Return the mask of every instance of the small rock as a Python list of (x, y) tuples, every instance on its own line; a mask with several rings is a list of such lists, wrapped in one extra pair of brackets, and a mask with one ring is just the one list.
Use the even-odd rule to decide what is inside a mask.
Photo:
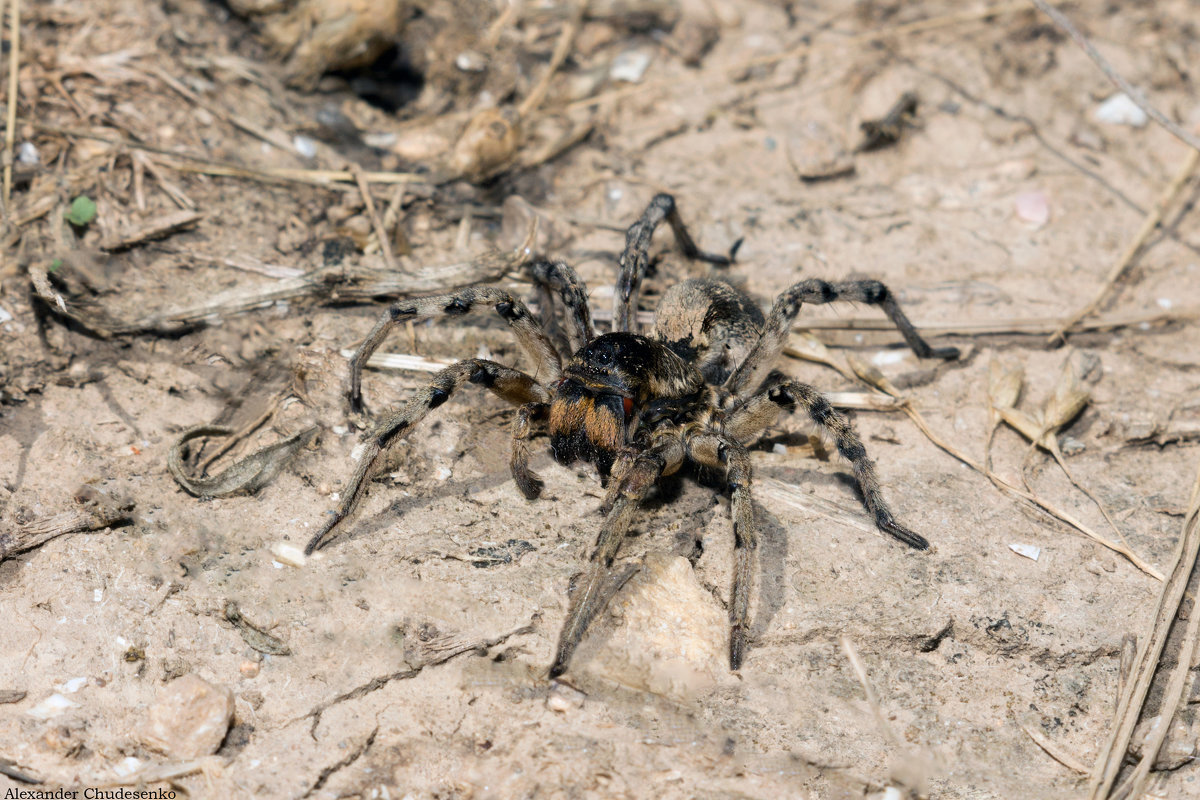
[(651, 61), (652, 56), (649, 52), (638, 50), (629, 50), (619, 54), (613, 61), (609, 71), (610, 78), (615, 81), (623, 81), (631, 83), (639, 83), (644, 75)]
[(1147, 115), (1127, 94), (1119, 93), (1113, 95), (1103, 102), (1094, 112), (1094, 117), (1097, 121), (1109, 124), (1117, 124), (1140, 128), (1145, 126), (1148, 121)]
[(1033, 545), (1016, 543), (1008, 546), (1013, 552), (1035, 561), (1039, 559), (1041, 551), (1039, 547)]
[(40, 163), (40, 152), (34, 143), (27, 141), (21, 143), (17, 148), (16, 155), (16, 159), (19, 163), (29, 165), (35, 165)]
[(239, 667), (239, 671), (244, 678), (256, 678), (260, 671), (260, 663), (252, 660), (245, 660)]
[(45, 720), (57, 717), (66, 710), (73, 707), (78, 707), (78, 705), (61, 694), (56, 692), (26, 712), (30, 716), (36, 719)]
[(317, 154), (317, 148), (315, 140), (309, 137), (301, 135), (296, 135), (293, 139), (293, 145), (297, 152), (302, 156), (309, 159), (314, 158)]
[(1049, 220), (1050, 214), (1049, 200), (1045, 193), (1038, 191), (1019, 193), (1014, 200), (1014, 210), (1017, 218), (1035, 228), (1043, 227)]
[(187, 674), (159, 689), (156, 702), (150, 709), (139, 738), (146, 746), (177, 759), (191, 759), (210, 755), (218, 749), (232, 721), (233, 707), (232, 693), (227, 689), (215, 686), (194, 674)]
[[(623, 684), (670, 696), (686, 698), (713, 685), (719, 676), (727, 673), (729, 630), (726, 612), (719, 607), (714, 597), (701, 586), (689, 561), (683, 557), (652, 553), (648, 555), (642, 568), (611, 601), (607, 619), (597, 621), (592, 641), (607, 638), (605, 645), (589, 662), (588, 639), (584, 641), (574, 663), (574, 668), (594, 671)], [(607, 637), (599, 632), (608, 627)]]
[(570, 707), (570, 703), (564, 698), (556, 694), (552, 694), (547, 698), (546, 705), (551, 710), (560, 713), (565, 713)]
[(279, 542), (271, 546), (270, 551), (278, 561), (286, 565), (294, 567), (303, 567), (308, 560), (302, 549), (291, 544)]

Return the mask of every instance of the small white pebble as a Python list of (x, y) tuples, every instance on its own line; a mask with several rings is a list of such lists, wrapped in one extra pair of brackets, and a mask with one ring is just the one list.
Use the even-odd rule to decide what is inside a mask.
[(286, 566), (280, 562), (276, 560), (272, 560), (272, 566), (277, 569), (282, 569)]
[(346, 435), (349, 431), (348, 427), (340, 425), (331, 427), (332, 432), (337, 435), (341, 436)]
[(78, 707), (78, 704), (73, 702), (60, 693), (54, 693), (25, 713), (36, 719), (46, 720), (57, 716), (69, 708)]
[(317, 153), (317, 148), (316, 143), (312, 138), (301, 135), (296, 135), (293, 139), (293, 145), (298, 153), (306, 158), (314, 158)]
[(329, 496), (330, 496), (331, 501), (336, 502), (340, 500), (340, 492), (331, 492)]
[(1123, 93), (1117, 93), (1105, 100), (1094, 112), (1094, 118), (1100, 122), (1117, 125), (1126, 125), (1139, 128), (1143, 127), (1147, 124), (1148, 116), (1129, 96)]
[(98, 588), (93, 590), (93, 599), (95, 603), (100, 603), (103, 599), (103, 590)]
[(907, 350), (891, 350), (879, 351), (872, 357), (871, 361), (875, 366), (882, 367), (902, 362), (907, 356)]
[(130, 756), (119, 762), (113, 769), (114, 773), (120, 777), (126, 777), (133, 774), (138, 771), (141, 766), (140, 760), (134, 757)]
[(609, 71), (610, 78), (615, 81), (625, 81), (631, 83), (639, 83), (647, 70), (652, 58), (649, 52), (637, 50), (628, 50), (618, 55), (613, 61)]
[(452, 470), (447, 467), (443, 466), (438, 468), (435, 474), (435, 478), (439, 481), (444, 481), (448, 479), (452, 476)]
[(558, 713), (565, 713), (570, 707), (570, 703), (564, 698), (557, 694), (551, 694), (547, 699), (546, 704), (549, 709)]
[(40, 161), (40, 153), (37, 147), (31, 142), (26, 141), (21, 143), (17, 149), (16, 156), (16, 160), (20, 163), (28, 165), (37, 165)]
[(1027, 223), (1035, 228), (1043, 227), (1049, 221), (1050, 215), (1049, 199), (1044, 192), (1033, 191), (1018, 194), (1014, 200), (1014, 209), (1016, 217), (1023, 222)]
[(787, 446), (781, 443), (775, 443), (772, 448), (772, 452), (778, 455), (787, 455), (788, 451)]
[(0, 323), (8, 322), (13, 319), (12, 314), (0, 306)]
[(1017, 554), (1028, 558), (1035, 561), (1039, 559), (1041, 550), (1038, 546), (1016, 543), (1008, 545), (1010, 549)]
[(1156, 300), (1157, 305), (1161, 308), (1166, 309), (1170, 309), (1173, 305), (1173, 301), (1169, 298), (1162, 297)]
[(465, 72), (482, 72), (487, 69), (488, 63), (487, 57), (477, 51), (467, 50), (458, 54), (455, 59), (455, 64), (458, 69)]
[(282, 562), (282, 564), (294, 567), (303, 567), (307, 561), (307, 557), (301, 548), (291, 544), (282, 542), (279, 542), (271, 546), (270, 551), (277, 559), (275, 563)]
[(70, 693), (75, 693), (88, 684), (88, 677), (76, 677), (54, 687), (61, 692)]

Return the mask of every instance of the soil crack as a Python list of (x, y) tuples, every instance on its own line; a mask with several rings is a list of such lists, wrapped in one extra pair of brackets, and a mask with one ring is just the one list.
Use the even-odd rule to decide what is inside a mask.
[(360, 698), (383, 688), (393, 681), (414, 678), (426, 668), (443, 664), (460, 655), (469, 652), (484, 651), (503, 643), (513, 636), (531, 633), (535, 628), (531, 623), (491, 638), (468, 638), (451, 635), (439, 638), (424, 645), (421, 650), (423, 658), (414, 666), (385, 675), (376, 677), (365, 683), (318, 705), (303, 718), (311, 719), (310, 734), (316, 741), (316, 729), (325, 710), (335, 705)]

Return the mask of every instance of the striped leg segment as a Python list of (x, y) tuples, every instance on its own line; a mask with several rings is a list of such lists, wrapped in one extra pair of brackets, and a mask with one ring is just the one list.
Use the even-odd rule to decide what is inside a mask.
[(522, 405), (514, 422), (510, 463), (510, 469), (517, 486), (528, 500), (533, 500), (540, 496), (544, 483), (539, 476), (528, 468), (529, 452), (528, 442), (538, 430), (544, 428), (549, 414), (550, 405), (544, 401)]
[(929, 549), (929, 541), (898, 523), (883, 497), (879, 481), (861, 440), (845, 416), (834, 410), (826, 398), (811, 386), (788, 379), (771, 387), (761, 394), (751, 398), (739, 409), (731, 414), (726, 424), (726, 432), (744, 441), (774, 421), (769, 407), (775, 406), (778, 412), (790, 412), (800, 409), (807, 413), (813, 421), (831, 435), (839, 452), (850, 464), (863, 496), (864, 504), (873, 517), (877, 528), (919, 551)]
[(366, 362), (383, 341), (394, 326), (410, 321), (418, 321), (444, 315), (461, 316), (479, 307), (492, 306), (514, 332), (523, 348), (532, 360), (534, 376), (537, 380), (548, 383), (558, 378), (561, 370), (561, 358), (524, 303), (505, 291), (491, 287), (469, 287), (451, 294), (407, 299), (395, 302), (383, 314), (351, 360), (349, 399), (353, 411), (362, 411), (361, 374)]
[(535, 282), (550, 293), (550, 299), (555, 292), (566, 310), (568, 319), (567, 336), (572, 354), (596, 336), (592, 321), (586, 285), (573, 268), (562, 261), (552, 261), (541, 259), (532, 264), (530, 271)]
[(742, 445), (728, 437), (712, 433), (702, 433), (686, 438), (687, 458), (702, 465), (725, 469), (731, 497), (731, 511), (734, 540), (734, 569), (731, 601), (729, 606), (730, 632), (730, 670), (740, 670), (748, 644), (750, 598), (753, 586), (753, 567), (758, 545), (758, 530), (754, 514), (750, 488), (752, 471), (748, 453)]
[(673, 196), (661, 192), (654, 197), (641, 217), (627, 230), (625, 247), (620, 258), (620, 271), (614, 297), (614, 332), (636, 332), (635, 315), (640, 284), (645, 272), (649, 257), (649, 248), (652, 236), (659, 224), (665, 220), (673, 230), (676, 240), (687, 258), (717, 265), (728, 265), (732, 263), (741, 240), (734, 244), (728, 256), (712, 254), (700, 250), (686, 228), (679, 213)]
[(743, 397), (757, 390), (774, 366), (788, 339), (791, 327), (803, 304), (824, 304), (843, 300), (879, 306), (898, 329), (917, 357), (948, 359), (959, 357), (959, 350), (954, 347), (932, 348), (919, 334), (902, 310), (889, 289), (878, 281), (868, 280), (831, 283), (820, 279), (810, 279), (795, 284), (778, 297), (768, 317), (759, 340), (745, 360), (730, 376), (725, 385), (728, 390)]
[(586, 577), (571, 599), (566, 620), (560, 634), (555, 660), (550, 669), (550, 677), (557, 677), (565, 672), (574, 651), (597, 613), (602, 609), (607, 598), (603, 591), (611, 574), (613, 562), (626, 535), (638, 506), (661, 475), (672, 472), (682, 464), (685, 454), (682, 440), (675, 435), (654, 445), (637, 457), (621, 480), (621, 492), (603, 524), (590, 559), (590, 565)]
[(491, 361), (470, 358), (439, 371), (427, 386), (411, 399), (402, 409), (386, 418), (367, 434), (363, 442), (363, 450), (355, 472), (345, 489), (339, 506), (305, 548), (305, 553), (310, 554), (320, 547), (326, 536), (353, 511), (365, 493), (368, 479), (376, 462), (390, 443), (404, 434), (434, 409), (440, 406), (458, 389), (467, 383), (480, 385), (514, 405), (547, 404), (550, 398), (548, 391), (531, 377), (519, 371)]

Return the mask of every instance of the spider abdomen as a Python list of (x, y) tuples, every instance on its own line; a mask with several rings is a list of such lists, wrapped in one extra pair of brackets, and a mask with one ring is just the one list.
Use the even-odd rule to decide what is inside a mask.
[(691, 279), (672, 286), (664, 294), (658, 306), (654, 331), (655, 337), (683, 359), (692, 362), (710, 385), (722, 385), (734, 367), (745, 359), (761, 334), (764, 321), (762, 312), (752, 299), (723, 281), (708, 279)]

